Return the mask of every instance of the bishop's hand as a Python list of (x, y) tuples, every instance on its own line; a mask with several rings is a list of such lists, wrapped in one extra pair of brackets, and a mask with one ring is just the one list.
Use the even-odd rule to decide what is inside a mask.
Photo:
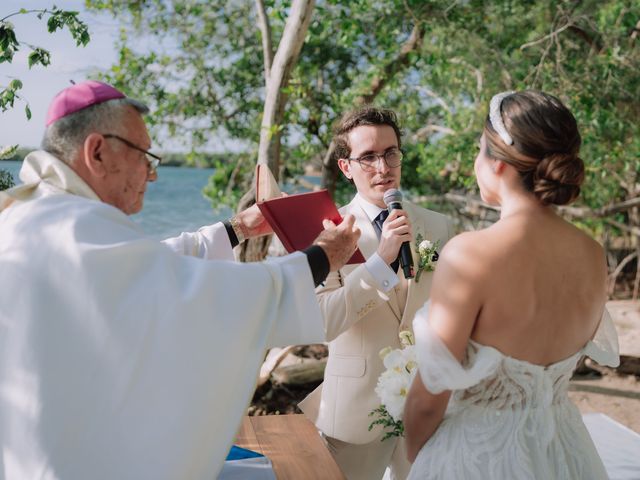
[(331, 220), (324, 220), (323, 223), (325, 230), (320, 233), (312, 244), (322, 247), (330, 263), (330, 271), (335, 271), (339, 269), (351, 258), (357, 247), (357, 242), (361, 233), (358, 227), (355, 226), (355, 217), (349, 214), (344, 217), (342, 222), (336, 226)]

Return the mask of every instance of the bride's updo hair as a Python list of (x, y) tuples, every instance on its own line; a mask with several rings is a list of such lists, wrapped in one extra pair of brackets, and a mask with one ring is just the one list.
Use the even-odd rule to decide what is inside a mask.
[(508, 135), (514, 142), (509, 146), (496, 130), (488, 115), (484, 130), (488, 156), (513, 166), (520, 174), (525, 188), (535, 194), (544, 205), (565, 205), (576, 199), (580, 192), (580, 187), (584, 179), (584, 164), (579, 155), (581, 139), (574, 116), (556, 97), (539, 91), (523, 91), (509, 94), (503, 98), (498, 111)]

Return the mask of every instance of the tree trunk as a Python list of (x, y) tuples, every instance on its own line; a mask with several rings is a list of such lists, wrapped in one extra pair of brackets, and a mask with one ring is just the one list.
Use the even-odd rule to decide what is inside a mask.
[(278, 180), (281, 123), (286, 102), (286, 96), (283, 91), (287, 84), (292, 70), (296, 63), (306, 35), (316, 0), (294, 0), (292, 4), (282, 37), (272, 63), (266, 83), (266, 96), (263, 114), (258, 152), (258, 163), (267, 164)]
[(297, 364), (279, 367), (272, 372), (271, 377), (276, 383), (293, 386), (304, 385), (313, 382), (319, 382), (323, 380), (327, 359), (320, 360), (310, 360)]
[[(261, 127), (257, 163), (267, 164), (275, 178), (279, 180), (282, 124), (287, 97), (282, 91), (287, 85), (292, 70), (296, 63), (306, 35), (315, 4), (315, 0), (293, 0), (281, 40), (271, 63), (272, 49), (270, 28), (262, 0), (256, 0), (256, 6), (258, 13), (258, 19), (263, 38), (263, 48), (266, 94)], [(240, 248), (237, 256), (240, 261), (259, 261), (265, 258), (271, 239), (271, 235), (257, 239), (247, 241)], [(245, 209), (255, 203), (255, 186), (241, 198), (238, 207), (238, 211)]]

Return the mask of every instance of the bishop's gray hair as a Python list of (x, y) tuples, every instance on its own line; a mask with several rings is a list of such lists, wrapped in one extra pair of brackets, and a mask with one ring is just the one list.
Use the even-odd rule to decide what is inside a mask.
[(78, 151), (83, 145), (86, 138), (92, 133), (121, 133), (125, 114), (128, 106), (133, 106), (139, 113), (144, 114), (149, 111), (147, 106), (137, 101), (127, 98), (120, 98), (106, 101), (83, 109), (57, 120), (46, 128), (41, 144), (41, 148), (55, 156), (62, 161), (71, 165), (76, 157)]

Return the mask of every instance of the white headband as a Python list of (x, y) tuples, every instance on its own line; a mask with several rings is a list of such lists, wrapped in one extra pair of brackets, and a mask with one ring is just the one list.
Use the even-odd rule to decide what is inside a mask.
[(501, 104), (504, 98), (515, 93), (514, 91), (505, 91), (497, 94), (493, 96), (490, 102), (490, 106), (489, 119), (492, 126), (504, 142), (506, 145), (513, 145), (513, 140), (506, 128), (501, 115)]

